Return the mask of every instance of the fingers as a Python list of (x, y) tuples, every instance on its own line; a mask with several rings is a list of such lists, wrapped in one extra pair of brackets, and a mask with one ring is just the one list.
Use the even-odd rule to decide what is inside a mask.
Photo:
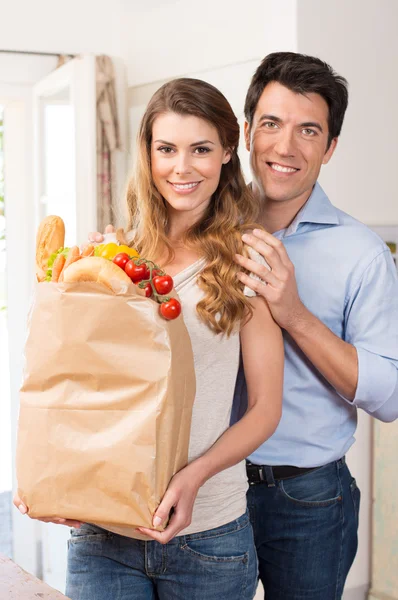
[(259, 295), (260, 295), (267, 299), (267, 287), (264, 283), (249, 276), (244, 273), (238, 273), (237, 276), (240, 281)]
[(166, 544), (172, 539), (189, 524), (182, 515), (178, 516), (178, 514), (174, 513), (167, 527), (163, 532), (159, 532), (148, 528), (141, 527), (137, 528), (140, 532), (157, 541), (162, 544)]
[[(88, 239), (89, 243), (100, 243), (104, 241), (104, 235), (99, 232), (90, 232), (88, 236)], [(110, 233), (115, 233), (115, 228), (110, 224), (105, 227), (105, 234)], [(84, 250), (84, 249), (87, 244), (86, 244), (80, 249)]]
[(138, 527), (137, 530), (138, 531), (143, 534), (149, 537), (158, 542), (162, 543), (166, 543), (167, 542), (162, 542), (161, 533), (151, 529), (142, 527)]
[[(69, 527), (80, 528), (82, 524), (80, 521), (71, 519), (59, 518), (55, 518), (53, 517), (49, 518), (44, 517), (36, 519), (45, 523), (51, 523), (64, 525)], [(27, 514), (28, 510), (27, 506), (23, 503), (18, 494), (15, 494), (13, 498), (13, 504), (23, 515)]]
[(165, 530), (161, 532), (148, 528), (141, 527), (137, 529), (142, 533), (163, 544), (167, 543), (191, 523), (193, 503), (189, 500), (178, 498), (176, 502), (172, 503), (170, 502), (174, 495), (170, 492), (169, 498), (166, 499), (167, 491), (164, 498), (164, 499), (155, 514), (154, 522), (157, 515), (164, 520), (169, 514), (172, 507), (174, 507), (174, 511)]
[[(266, 261), (274, 271), (291, 263), (282, 242), (267, 232), (255, 229), (252, 234), (247, 233), (242, 236), (242, 241), (252, 247), (263, 256)], [(255, 236), (254, 232), (259, 232)]]
[(28, 510), (27, 506), (23, 503), (18, 494), (15, 494), (13, 498), (13, 503), (16, 508), (22, 513), (20, 514), (26, 514)]
[[(235, 262), (248, 271), (258, 276), (263, 282), (259, 282), (248, 275), (244, 273), (239, 273), (238, 278), (252, 289), (254, 282), (259, 283), (264, 287), (263, 281), (276, 288), (281, 287), (281, 281), (275, 276), (274, 272), (269, 270), (267, 267), (239, 254), (235, 254), (234, 259)], [(242, 275), (244, 279), (241, 278)]]
[(99, 232), (90, 232), (88, 236), (88, 239), (90, 243), (100, 243), (104, 240), (104, 236)]
[(39, 518), (38, 520), (45, 523), (51, 523), (59, 525), (64, 525), (68, 527), (71, 527), (79, 529), (81, 527), (82, 523), (79, 521), (69, 519), (59, 518)]
[(168, 519), (171, 510), (174, 506), (176, 502), (176, 498), (175, 494), (168, 490), (167, 490), (163, 498), (154, 515), (153, 520), (153, 526), (155, 528), (159, 526)]

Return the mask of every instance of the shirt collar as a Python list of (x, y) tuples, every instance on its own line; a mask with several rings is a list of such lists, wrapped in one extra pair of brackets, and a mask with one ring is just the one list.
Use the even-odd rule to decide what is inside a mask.
[(314, 186), (312, 193), (307, 201), (297, 214), (290, 225), (284, 230), (278, 233), (282, 234), (283, 238), (296, 233), (301, 224), (307, 223), (331, 225), (335, 225), (339, 224), (339, 218), (336, 210), (318, 182)]

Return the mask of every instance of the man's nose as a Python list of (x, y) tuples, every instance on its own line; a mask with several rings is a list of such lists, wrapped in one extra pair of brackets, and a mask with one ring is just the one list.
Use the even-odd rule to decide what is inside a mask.
[(289, 157), (295, 156), (296, 152), (295, 142), (294, 137), (294, 132), (287, 129), (280, 132), (276, 141), (274, 148), (277, 153), (281, 156)]
[(178, 154), (177, 159), (175, 165), (175, 173), (180, 175), (184, 174), (188, 174), (192, 171), (192, 167), (190, 163), (189, 156), (189, 154), (182, 152)]

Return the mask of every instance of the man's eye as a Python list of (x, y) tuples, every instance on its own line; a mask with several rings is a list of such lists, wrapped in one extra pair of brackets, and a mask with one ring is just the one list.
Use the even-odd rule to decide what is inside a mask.
[(307, 128), (306, 128), (301, 131), (307, 136), (312, 136), (316, 135), (316, 133), (313, 129)]
[(210, 152), (210, 148), (206, 147), (196, 147), (195, 149), (195, 153), (202, 154), (208, 154), (206, 153)]
[(277, 127), (276, 123), (267, 121), (263, 123), (264, 127), (269, 129), (273, 129)]
[(166, 146), (162, 146), (158, 148), (158, 152), (159, 151), (166, 154), (171, 153), (173, 150), (173, 148)]

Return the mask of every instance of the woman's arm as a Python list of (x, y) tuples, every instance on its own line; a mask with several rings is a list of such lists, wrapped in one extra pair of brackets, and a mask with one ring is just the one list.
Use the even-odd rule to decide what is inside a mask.
[(241, 343), (245, 374), (248, 391), (248, 408), (242, 419), (227, 430), (205, 454), (192, 462), (173, 477), (162, 501), (155, 514), (153, 525), (157, 526), (168, 518), (170, 510), (174, 507), (174, 512), (167, 527), (163, 533), (140, 527), (140, 531), (162, 543), (166, 543), (190, 524), (194, 502), (199, 488), (212, 476), (236, 464), (248, 456), (274, 433), (281, 417), (283, 380), (284, 355), (283, 342), (281, 330), (274, 320), (264, 299), (258, 296), (252, 299), (253, 316), (241, 329)]
[(283, 342), (281, 330), (274, 321), (267, 305), (263, 298), (255, 297), (250, 301), (253, 308), (253, 318), (241, 329), (241, 343), (244, 369), (248, 392), (248, 408), (242, 419), (229, 428), (205, 454), (191, 464), (201, 481), (201, 485), (215, 474), (236, 464), (249, 455), (274, 433), (281, 417), (282, 401), (284, 356)]

